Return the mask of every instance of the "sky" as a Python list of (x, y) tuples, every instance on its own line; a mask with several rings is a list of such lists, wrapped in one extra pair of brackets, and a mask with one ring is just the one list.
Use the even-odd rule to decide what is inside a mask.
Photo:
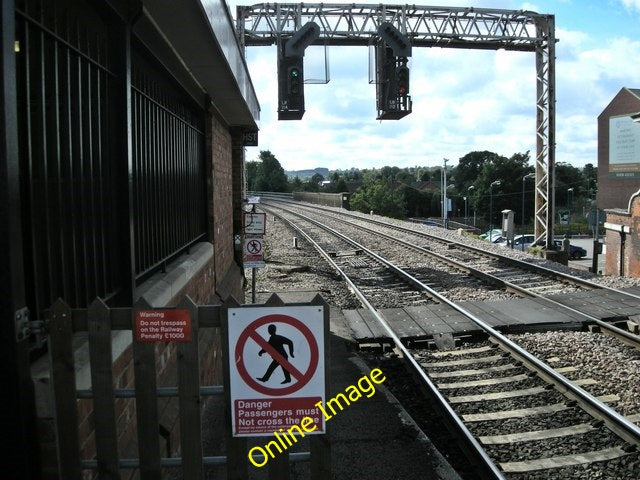
[[(487, 150), (506, 157), (530, 151), (532, 166), (536, 151), (535, 118), (535, 54), (531, 52), (490, 51), (416, 47), (410, 60), (410, 93), (413, 103), (412, 113), (399, 120), (376, 120), (375, 85), (369, 83), (369, 49), (365, 47), (328, 47), (329, 84), (305, 84), (305, 115), (300, 121), (277, 121), (277, 54), (275, 46), (246, 48), (247, 64), (260, 105), (259, 146), (246, 148), (246, 160), (258, 160), (260, 151), (269, 150), (287, 171), (322, 167), (335, 170), (380, 168), (384, 166), (410, 167), (421, 166), (442, 166), (444, 157), (454, 167), (460, 158), (470, 152)], [(597, 166), (597, 117), (623, 87), (640, 89), (640, 0), (541, 0), (525, 2), (514, 0), (451, 1), (437, 0), (415, 4), (428, 5), (526, 10), (555, 15), (556, 39), (556, 160), (580, 168), (589, 163)], [(305, 77), (321, 77), (323, 49), (310, 46), (305, 55)], [(236, 4), (250, 5), (258, 2), (226, 0), (234, 17)], [(384, 4), (405, 4), (410, 2), (388, 0)]]

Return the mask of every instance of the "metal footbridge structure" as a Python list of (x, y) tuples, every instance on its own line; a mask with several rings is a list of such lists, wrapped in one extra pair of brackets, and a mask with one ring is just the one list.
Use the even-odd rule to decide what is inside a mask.
[(344, 46), (368, 46), (375, 41), (379, 25), (388, 21), (411, 40), (411, 46), (494, 50), (500, 49), (533, 52), (535, 56), (536, 82), (536, 139), (535, 172), (535, 238), (549, 248), (553, 248), (554, 210), (555, 127), (555, 19), (553, 15), (520, 10), (402, 5), (364, 4), (298, 3), (294, 4), (265, 3), (237, 7), (236, 28), (242, 46), (278, 45), (310, 21), (320, 25), (320, 35), (313, 43), (317, 45)]

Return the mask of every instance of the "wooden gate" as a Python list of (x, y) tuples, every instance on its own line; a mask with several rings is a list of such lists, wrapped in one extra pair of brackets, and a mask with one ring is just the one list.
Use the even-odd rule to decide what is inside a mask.
[[(230, 424), (225, 417), (225, 439), (227, 456), (203, 456), (202, 433), (202, 397), (227, 393), (222, 385), (201, 386), (198, 342), (199, 332), (204, 328), (221, 328), (225, 377), (228, 378), (228, 354), (226, 346), (226, 309), (240, 306), (233, 298), (224, 305), (195, 305), (189, 297), (184, 297), (174, 309), (153, 309), (142, 299), (131, 308), (110, 308), (100, 299), (95, 299), (87, 309), (72, 309), (60, 299), (46, 313), (56, 436), (57, 440), (59, 477), (68, 480), (85, 478), (88, 471), (96, 471), (98, 478), (121, 479), (124, 471), (138, 469), (142, 479), (160, 479), (165, 467), (182, 467), (182, 478), (190, 480), (203, 479), (205, 465), (227, 465), (227, 480), (238, 480), (247, 478), (246, 439), (232, 437)], [(188, 312), (190, 323), (190, 341), (176, 341), (177, 387), (157, 387), (155, 342), (136, 341), (136, 312), (179, 310)], [(160, 397), (177, 397), (179, 407), (181, 457), (162, 457), (160, 448), (158, 402)], [(284, 455), (269, 467), (269, 478), (288, 479), (288, 468), (282, 463), (311, 459), (313, 479), (329, 478), (330, 460), (327, 438), (316, 438), (311, 444), (312, 454)], [(112, 333), (121, 330), (131, 330), (134, 337), (131, 344), (135, 381), (134, 388), (116, 388), (113, 372)], [(119, 453), (116, 405), (120, 399), (134, 399), (137, 429), (138, 458), (121, 458)], [(84, 458), (81, 453), (78, 404), (78, 399), (92, 399), (94, 416), (95, 458)], [(73, 339), (75, 334), (86, 334), (89, 349), (91, 388), (77, 389)], [(280, 306), (285, 304), (274, 294), (265, 305)], [(319, 295), (311, 304), (327, 306)]]

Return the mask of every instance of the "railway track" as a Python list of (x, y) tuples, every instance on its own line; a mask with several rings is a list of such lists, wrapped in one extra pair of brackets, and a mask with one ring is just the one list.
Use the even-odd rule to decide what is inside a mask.
[[(368, 218), (346, 212), (289, 203), (280, 203), (280, 211), (294, 215), (305, 216), (309, 214), (320, 215), (323, 225), (333, 225), (341, 229), (352, 227), (350, 234), (365, 242), (381, 254), (414, 275), (424, 283), (453, 299), (466, 300), (471, 296), (475, 299), (500, 299), (521, 297), (544, 298), (562, 308), (580, 315), (603, 331), (629, 343), (636, 343), (637, 335), (602, 320), (590, 312), (591, 305), (585, 303), (583, 307), (564, 305), (558, 295), (586, 291), (610, 292), (620, 298), (628, 298), (640, 303), (640, 297), (630, 293), (600, 285), (587, 279), (554, 270), (538, 264), (513, 258), (460, 242), (455, 242), (430, 234), (407, 228), (401, 225)], [(413, 250), (415, 255), (406, 255), (402, 251)], [(433, 262), (425, 262), (424, 257), (430, 257)]]
[[(442, 294), (438, 292), (414, 273), (434, 268), (414, 263), (407, 270), (399, 266), (399, 257), (393, 261), (341, 233), (328, 228), (326, 218), (323, 222), (289, 211), (289, 220), (300, 232), (340, 274), (360, 301), (378, 320), (409, 367), (427, 388), (469, 449), (484, 478), (566, 478), (566, 468), (576, 465), (590, 464), (602, 467), (603, 472), (618, 465), (621, 458), (632, 458), (640, 440), (640, 428), (603, 402), (616, 402), (615, 394), (597, 399), (581, 388), (586, 379), (575, 378), (571, 382), (558, 371), (532, 355)], [(437, 353), (407, 349), (377, 311), (389, 305), (440, 302), (449, 304), (487, 331), (488, 343), (451, 352)], [(566, 452), (560, 446), (569, 436), (580, 436), (578, 440), (571, 440), (572, 452)], [(459, 275), (468, 277), (463, 281), (469, 282), (470, 273), (461, 267)], [(543, 472), (551, 476), (527, 477), (531, 472)], [(630, 474), (640, 474), (640, 462), (629, 462), (637, 467)], [(475, 277), (485, 277), (486, 272)], [(388, 235), (384, 242), (390, 243)]]

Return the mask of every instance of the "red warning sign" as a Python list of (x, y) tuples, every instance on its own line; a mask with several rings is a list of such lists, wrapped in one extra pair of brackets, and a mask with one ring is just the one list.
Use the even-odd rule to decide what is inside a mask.
[(191, 319), (189, 310), (161, 309), (156, 309), (152, 310), (140, 310), (135, 312), (135, 337), (138, 342), (155, 342), (162, 341), (185, 342), (191, 341)]

